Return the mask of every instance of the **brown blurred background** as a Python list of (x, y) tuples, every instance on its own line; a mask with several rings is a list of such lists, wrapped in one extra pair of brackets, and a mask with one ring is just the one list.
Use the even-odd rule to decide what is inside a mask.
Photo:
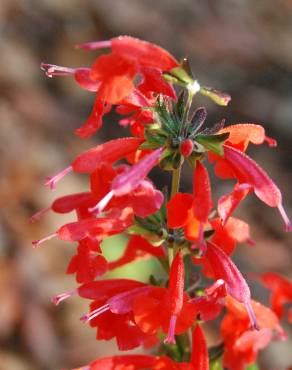
[[(74, 49), (74, 44), (95, 40), (102, 40), (122, 34), (127, 34), (145, 39), (165, 47), (178, 58), (189, 56), (195, 74), (201, 82), (230, 93), (233, 98), (229, 108), (218, 107), (205, 99), (199, 97), (196, 104), (208, 106), (208, 124), (225, 117), (228, 124), (238, 122), (258, 122), (264, 125), (268, 134), (278, 140), (279, 147), (271, 150), (264, 146), (250, 150), (253, 156), (271, 175), (282, 189), (287, 211), (292, 218), (291, 169), (292, 101), (292, 0), (219, 0), (19, 0), (0, 0), (0, 153), (1, 157), (0, 196), (0, 370), (48, 370), (80, 366), (99, 356), (113, 353), (117, 349), (113, 343), (99, 343), (95, 341), (95, 332), (79, 322), (79, 316), (88, 310), (87, 303), (74, 298), (56, 308), (50, 303), (50, 297), (75, 287), (74, 278), (63, 275), (73, 250), (71, 245), (54, 241), (45, 244), (38, 250), (32, 250), (30, 241), (48, 234), (70, 219), (50, 214), (36, 224), (29, 224), (28, 219), (32, 213), (48, 205), (57, 196), (83, 190), (88, 186), (84, 177), (70, 175), (60, 183), (56, 192), (52, 193), (42, 185), (44, 177), (55, 173), (67, 165), (76, 154), (99, 141), (125, 134), (111, 115), (96, 137), (89, 141), (83, 141), (73, 136), (72, 132), (88, 117), (94, 96), (79, 89), (71, 78), (46, 79), (38, 67), (42, 61), (73, 67), (90, 65), (96, 54)], [(235, 259), (244, 273), (273, 270), (292, 278), (291, 265), (291, 236), (283, 233), (283, 227), (277, 211), (266, 207), (255, 198), (250, 198), (240, 209), (241, 217), (251, 223), (252, 234), (256, 247), (239, 246)], [(262, 369), (282, 370), (292, 364), (291, 342), (273, 345), (261, 355)], [(251, 282), (253, 295), (267, 303), (268, 293), (257, 284)], [(143, 263), (139, 277), (143, 279), (156, 265)], [(217, 197), (228, 190), (218, 182), (215, 193)], [(190, 177), (186, 174), (183, 189), (191, 188)], [(209, 339), (216, 343), (216, 335), (210, 327)], [(125, 271), (135, 277), (135, 267)]]

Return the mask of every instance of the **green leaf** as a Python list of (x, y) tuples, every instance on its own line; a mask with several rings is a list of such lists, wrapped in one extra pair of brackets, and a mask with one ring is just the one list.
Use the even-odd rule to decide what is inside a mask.
[(226, 140), (229, 136), (229, 133), (223, 133), (223, 134), (204, 136), (206, 135), (197, 135), (195, 139), (198, 143), (202, 145), (207, 149), (222, 157), (224, 156), (224, 152), (223, 145)]

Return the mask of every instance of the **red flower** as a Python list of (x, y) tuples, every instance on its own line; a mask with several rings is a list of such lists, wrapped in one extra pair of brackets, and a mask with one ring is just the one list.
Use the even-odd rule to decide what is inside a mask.
[(92, 362), (87, 366), (82, 367), (74, 370), (151, 370), (209, 370), (208, 352), (205, 338), (201, 328), (198, 324), (192, 333), (192, 355), (190, 363), (177, 363), (166, 356), (158, 356), (136, 355), (114, 356), (98, 359)]
[(197, 315), (199, 313), (199, 318), (204, 321), (214, 320), (220, 313), (225, 304), (225, 298), (227, 294), (226, 284), (224, 280), (218, 279), (213, 285), (208, 288), (204, 289), (204, 296), (196, 297), (192, 300), (193, 304), (196, 308)]
[[(141, 160), (130, 168), (130, 169), (119, 174), (112, 181), (110, 190), (98, 203), (95, 207), (91, 208), (91, 212), (98, 213), (105, 209), (105, 208), (114, 196), (119, 197), (131, 194), (135, 191), (139, 191), (139, 187), (146, 188), (153, 190), (150, 196), (154, 198), (157, 202), (159, 209), (162, 203), (163, 199), (163, 195), (159, 192), (155, 192), (151, 186), (151, 184), (145, 182), (144, 180), (147, 175), (150, 171), (157, 163), (160, 156), (164, 148), (161, 148), (154, 151), (150, 154), (146, 156)], [(143, 205), (142, 208), (143, 211)]]
[[(216, 160), (216, 164), (215, 171), (218, 176), (224, 178), (236, 178), (240, 184), (242, 190), (245, 186), (249, 191), (253, 190), (258, 198), (271, 207), (277, 207), (284, 221), (286, 231), (290, 231), (292, 226), (290, 221), (282, 205), (282, 196), (280, 191), (276, 185), (259, 165), (244, 153), (249, 143), (261, 144), (266, 140), (270, 146), (275, 146), (276, 142), (272, 139), (265, 136), (265, 132), (262, 126), (251, 124), (240, 124), (227, 127), (219, 131), (221, 133), (229, 132), (230, 134), (224, 146), (224, 159), (211, 153), (209, 156), (211, 161)], [(238, 187), (233, 195), (237, 200), (232, 198), (226, 199), (232, 203), (227, 206), (227, 214), (222, 216), (224, 219), (228, 218), (228, 215), (246, 195), (244, 191), (238, 192)]]
[(221, 332), (224, 342), (224, 352), (223, 363), (228, 369), (237, 370), (244, 370), (249, 365), (256, 362), (258, 351), (266, 347), (273, 337), (275, 331), (279, 339), (284, 339), (285, 336), (283, 331), (275, 314), (268, 308), (255, 301), (251, 301), (251, 306), (255, 314), (259, 327), (259, 331), (251, 330), (249, 318), (243, 305), (234, 300), (230, 297), (227, 298), (227, 307), (228, 311), (221, 324)]
[(208, 221), (208, 217), (212, 207), (211, 190), (209, 178), (207, 171), (201, 162), (198, 161), (194, 172), (193, 183), (193, 195), (190, 194), (178, 193), (173, 197), (170, 200), (167, 205), (168, 215), (167, 221), (170, 228), (179, 228), (184, 227), (186, 239), (198, 243), (199, 248), (204, 250), (205, 246), (203, 238), (203, 234), (204, 224)]
[(207, 245), (207, 250), (205, 256), (212, 270), (213, 276), (216, 280), (221, 279), (226, 283), (226, 288), (228, 293), (235, 299), (239, 302), (243, 303), (245, 306), (250, 319), (251, 323), (254, 328), (257, 328), (257, 324), (256, 319), (250, 304), (251, 297), (250, 290), (245, 280), (240, 272), (230, 258), (219, 248), (214, 244), (209, 242)]
[[(182, 256), (178, 253), (172, 264), (168, 289), (146, 285), (138, 282), (126, 280), (124, 284), (122, 280), (118, 283), (117, 279), (100, 282), (92, 282), (81, 286), (78, 290), (80, 296), (96, 300), (91, 306), (92, 312), (82, 318), (86, 321), (90, 321), (92, 326), (97, 326), (100, 334), (101, 328), (111, 323), (111, 333), (115, 333), (110, 337), (119, 335), (120, 323), (127, 321), (133, 330), (137, 331), (137, 346), (141, 344), (142, 337), (144, 341), (148, 337), (152, 338), (158, 331), (162, 327), (164, 333), (168, 333), (166, 341), (171, 343), (175, 342), (174, 335), (183, 333), (193, 324), (195, 312), (195, 307), (188, 300), (187, 294), (183, 292), (183, 282), (184, 278)], [(106, 336), (106, 330), (103, 335), (104, 339), (111, 339)], [(125, 348), (126, 344), (124, 345), (120, 343), (120, 347)]]
[(105, 162), (109, 164), (112, 164), (119, 160), (124, 158), (130, 154), (136, 151), (143, 141), (143, 138), (135, 138), (130, 137), (126, 138), (122, 138), (111, 140), (105, 143), (101, 144), (82, 153), (77, 156), (70, 166), (66, 167), (66, 168), (56, 175), (52, 177), (48, 177), (45, 185), (48, 186), (53, 190), (55, 189), (57, 183), (65, 176), (69, 173), (73, 171), (77, 173), (91, 173), (102, 164)]
[[(262, 274), (260, 278), (262, 282), (265, 287), (271, 290), (271, 309), (275, 312), (279, 319), (282, 319), (284, 315), (284, 305), (287, 303), (292, 303), (292, 282), (280, 275), (272, 272), (267, 272), (269, 273)], [(290, 308), (288, 312), (288, 321), (292, 323), (292, 308)]]

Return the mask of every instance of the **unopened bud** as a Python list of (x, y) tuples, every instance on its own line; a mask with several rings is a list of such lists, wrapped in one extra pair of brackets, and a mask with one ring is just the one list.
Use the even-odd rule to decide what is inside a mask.
[(187, 139), (181, 143), (180, 150), (180, 152), (183, 157), (188, 157), (192, 154), (194, 147), (194, 145), (192, 141), (193, 140)]

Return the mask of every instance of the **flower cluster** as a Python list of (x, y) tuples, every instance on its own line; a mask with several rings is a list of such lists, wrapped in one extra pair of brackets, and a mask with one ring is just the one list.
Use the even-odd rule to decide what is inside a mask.
[[(153, 44), (127, 36), (122, 36), (106, 41), (93, 42), (77, 46), (82, 49), (93, 50), (110, 49), (107, 53), (98, 56), (91, 68), (69, 68), (43, 63), (42, 68), (48, 77), (71, 75), (79, 86), (97, 95), (89, 119), (74, 132), (81, 138), (89, 138), (103, 126), (103, 117), (113, 109), (122, 116), (118, 124), (129, 128), (131, 136), (108, 141), (79, 154), (61, 173), (46, 179), (46, 185), (53, 190), (64, 176), (72, 172), (87, 174), (90, 186), (90, 191), (64, 196), (55, 200), (50, 207), (31, 216), (34, 222), (49, 210), (62, 214), (75, 211), (76, 221), (64, 225), (48, 236), (33, 242), (35, 247), (54, 237), (77, 244), (76, 253), (68, 264), (67, 273), (74, 274), (78, 285), (70, 291), (52, 298), (56, 305), (73, 294), (90, 301), (89, 312), (82, 316), (81, 320), (97, 330), (97, 340), (115, 339), (118, 347), (122, 351), (142, 346), (156, 350), (156, 355), (124, 355), (98, 359), (80, 369), (124, 370), (146, 369), (161, 370), (165, 369), (196, 370), (218, 369), (241, 370), (256, 362), (258, 351), (267, 346), (272, 339), (285, 339), (285, 334), (279, 323), (284, 314), (283, 305), (292, 301), (291, 282), (275, 274), (268, 273), (259, 277), (267, 288), (272, 290), (272, 304), (271, 309), (251, 299), (250, 287), (230, 257), (239, 243), (253, 243), (248, 223), (233, 216), (233, 212), (246, 197), (253, 193), (268, 206), (278, 208), (287, 232), (291, 230), (291, 224), (284, 210), (280, 190), (267, 174), (246, 152), (250, 144), (276, 146), (276, 141), (266, 135), (262, 125), (247, 123), (234, 124), (224, 127), (224, 120), (208, 128), (203, 128), (208, 113), (203, 106), (193, 110), (192, 103), (196, 94), (200, 93), (220, 105), (227, 105), (230, 100), (229, 95), (202, 85), (194, 78), (187, 60), (178, 61), (165, 50)], [(157, 258), (165, 272), (165, 279), (150, 278), (148, 283), (129, 279), (99, 279), (108, 271), (140, 259), (150, 257)], [(109, 236), (122, 233), (128, 235), (128, 242), (122, 256), (114, 261), (107, 261), (102, 252), (101, 243)], [(234, 179), (234, 189), (214, 203), (206, 161), (213, 165), (215, 173), (220, 179)], [(224, 311), (221, 330), (222, 343), (208, 349), (202, 326), (204, 322), (215, 319)], [(161, 192), (147, 176), (155, 166), (172, 173), (171, 191)], [(185, 164), (189, 166), (193, 175), (193, 193), (179, 192), (181, 167)], [(204, 276), (214, 280), (209, 286), (202, 280)], [(288, 315), (291, 321), (291, 309)]]

